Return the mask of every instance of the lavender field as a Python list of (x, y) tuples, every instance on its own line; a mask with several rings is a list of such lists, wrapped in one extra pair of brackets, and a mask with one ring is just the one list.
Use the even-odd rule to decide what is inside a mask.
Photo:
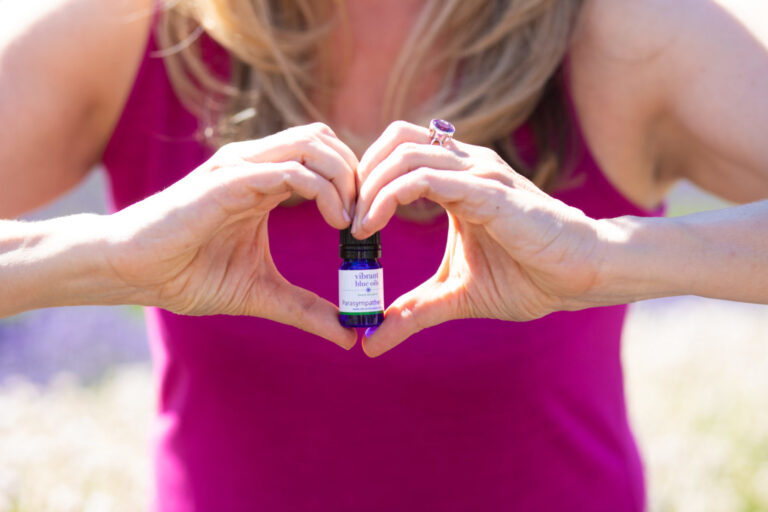
[[(153, 386), (141, 312), (136, 308), (91, 307), (54, 309), (28, 313), (0, 321), (0, 512), (111, 512), (143, 510), (150, 499), (150, 447)], [(631, 416), (646, 464), (651, 511), (683, 512), (709, 510), (747, 511), (768, 510), (768, 359), (768, 307), (685, 297), (650, 301), (633, 305), (625, 331), (624, 359)], [(83, 186), (56, 205), (32, 216), (36, 218), (79, 211), (103, 211), (101, 175), (95, 174)], [(678, 189), (670, 209), (673, 214), (721, 206), (687, 187)]]

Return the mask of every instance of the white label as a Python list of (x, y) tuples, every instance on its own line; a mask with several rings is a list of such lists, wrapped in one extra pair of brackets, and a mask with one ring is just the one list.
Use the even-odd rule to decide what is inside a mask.
[(383, 277), (383, 269), (339, 270), (339, 309), (341, 313), (352, 314), (361, 314), (378, 313), (384, 311)]

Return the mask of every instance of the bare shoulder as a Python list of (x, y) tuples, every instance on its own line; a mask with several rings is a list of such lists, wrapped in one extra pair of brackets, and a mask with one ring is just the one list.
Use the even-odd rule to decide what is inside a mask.
[(606, 176), (620, 192), (638, 205), (650, 208), (655, 206), (662, 200), (664, 193), (659, 185), (656, 173), (658, 165), (646, 128), (658, 107), (657, 84), (664, 76), (659, 64), (675, 33), (671, 28), (676, 12), (663, 12), (667, 4), (674, 10), (678, 9), (676, 0), (585, 0), (578, 18), (569, 54), (570, 86), (582, 129), (591, 151)]
[(693, 31), (705, 36), (711, 28), (704, 25), (701, 20), (703, 11), (714, 8), (714, 0), (585, 0), (578, 18), (570, 52), (570, 62), (575, 86), (578, 91), (581, 85), (588, 84), (588, 88), (621, 104), (622, 110), (631, 112), (638, 117), (654, 116), (654, 110), (660, 105), (663, 92), (660, 86), (666, 79), (669, 67), (681, 39), (686, 31)]
[(46, 78), (50, 80), (57, 79), (59, 87), (66, 89), (71, 83), (84, 88), (86, 94), (106, 83), (113, 85), (136, 61), (144, 45), (152, 14), (153, 0), (116, 0), (107, 2), (96, 0), (42, 0), (34, 2), (14, 2), (6, 0), (0, 2), (0, 70), (4, 77), (13, 76), (23, 80), (26, 72), (31, 79)]
[(664, 59), (653, 59), (660, 56), (673, 57), (681, 51), (689, 51), (697, 48), (709, 48), (714, 44), (731, 43), (728, 38), (747, 32), (764, 43), (768, 40), (768, 6), (766, 2), (751, 0), (584, 0), (574, 39), (574, 49), (590, 54), (590, 58), (609, 59), (634, 65), (644, 61), (649, 64), (658, 66), (665, 63)]
[(0, 184), (0, 217), (14, 215), (44, 203), (72, 186), (97, 162), (129, 91), (144, 48), (152, 16), (153, 0), (40, 0), (33, 2), (0, 0)]
[[(663, 48), (675, 34), (673, 28), (681, 22), (684, 16), (686, 0), (584, 0), (578, 21), (574, 44), (581, 48), (604, 54), (617, 59), (637, 59), (646, 58)], [(694, 0), (690, 3), (699, 4), (710, 0)]]
[[(717, 100), (717, 88), (724, 85), (739, 59), (760, 50), (760, 41), (768, 41), (768, 4), (751, 0), (585, 0), (577, 24), (570, 52), (571, 88), (586, 137), (602, 169), (619, 189), (636, 202), (648, 206), (657, 204), (678, 176), (666, 169), (680, 162), (670, 163), (668, 147), (684, 147), (660, 126), (673, 110)], [(695, 120), (692, 116), (691, 122), (717, 122), (716, 118)]]

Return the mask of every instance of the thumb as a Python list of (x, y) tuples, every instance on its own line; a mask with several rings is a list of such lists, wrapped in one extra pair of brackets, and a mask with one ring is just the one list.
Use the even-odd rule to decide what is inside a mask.
[(433, 278), (401, 296), (386, 309), (383, 323), (376, 329), (369, 329), (363, 339), (363, 351), (370, 357), (376, 357), (388, 351), (401, 343), (414, 334), (426, 328), (460, 317), (457, 313), (458, 290), (449, 286), (447, 282), (438, 282)]
[(349, 350), (356, 344), (357, 334), (354, 329), (346, 328), (341, 325), (338, 318), (338, 309), (334, 304), (303, 288), (293, 285), (279, 274), (264, 303), (266, 310), (257, 315), (285, 324), (293, 326), (331, 341), (345, 349)]

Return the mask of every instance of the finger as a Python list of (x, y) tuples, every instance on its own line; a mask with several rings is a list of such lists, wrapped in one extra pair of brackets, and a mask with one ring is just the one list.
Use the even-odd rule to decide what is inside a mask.
[(294, 161), (277, 163), (264, 163), (242, 164), (232, 169), (224, 175), (224, 184), (229, 192), (226, 196), (233, 196), (242, 202), (242, 193), (251, 194), (246, 199), (250, 201), (243, 210), (264, 204), (264, 196), (282, 195), (286, 192), (294, 192), (303, 197), (315, 201), (320, 212), (327, 223), (338, 230), (349, 225), (349, 219), (338, 191), (329, 180)]
[(356, 196), (356, 188), (354, 167), (350, 167), (346, 161), (335, 149), (318, 139), (302, 141), (295, 146), (292, 155), (284, 155), (285, 158), (289, 158), (301, 164), (308, 169), (317, 173), (329, 181), (335, 187), (342, 202), (344, 210), (351, 216), (352, 212), (352, 206)]
[[(328, 127), (321, 123), (317, 123), (326, 128), (319, 131), (318, 137), (341, 156), (348, 166), (349, 172), (344, 172), (344, 190), (341, 191), (342, 197), (346, 199), (345, 208), (351, 218), (354, 213), (354, 206), (357, 193), (355, 172), (359, 163), (358, 159), (353, 150), (337, 137), (335, 133)], [(351, 191), (351, 202), (347, 196)]]
[(371, 171), (393, 151), (396, 147), (405, 142), (412, 142), (424, 144), (429, 144), (429, 129), (403, 121), (395, 121), (388, 126), (375, 142), (371, 144), (362, 157), (357, 168), (357, 179), (361, 185), (367, 178)]
[(329, 180), (336, 187), (343, 202), (344, 208), (351, 216), (353, 203), (356, 196), (355, 170), (357, 163), (356, 158), (349, 148), (336, 138), (334, 133), (326, 126), (318, 123), (304, 127), (297, 127), (260, 140), (240, 142), (231, 145), (234, 151), (244, 159), (255, 163), (276, 162), (291, 160), (298, 162)]
[[(359, 222), (365, 216), (372, 201), (382, 187), (402, 175), (421, 167), (449, 170), (465, 170), (469, 168), (471, 163), (459, 153), (437, 145), (430, 145), (406, 142), (399, 145), (374, 168), (360, 186), (355, 212), (355, 221)], [(356, 225), (353, 221), (353, 232), (356, 232)]]
[(339, 153), (345, 160), (352, 170), (356, 169), (359, 163), (357, 157), (352, 149), (339, 139), (335, 132), (326, 124), (321, 122), (316, 122), (306, 125), (293, 128), (290, 130), (305, 131), (310, 131), (312, 135), (320, 138)]
[(307, 168), (319, 174), (328, 180), (335, 187), (342, 202), (344, 210), (350, 217), (353, 213), (353, 206), (357, 193), (354, 170), (338, 152), (326, 144), (311, 142), (308, 146), (308, 150), (300, 155), (296, 160)]
[(342, 141), (331, 131), (330, 134), (322, 133), (320, 134), (320, 138), (331, 147), (345, 160), (347, 164), (353, 171), (357, 169), (359, 162), (357, 157), (353, 150)]
[(383, 322), (372, 334), (367, 332), (362, 343), (363, 351), (370, 357), (376, 357), (392, 349), (414, 334), (424, 329), (440, 324), (449, 320), (459, 318), (456, 306), (457, 302), (458, 290), (449, 286), (447, 282), (437, 282), (434, 278), (426, 282), (402, 296), (387, 308)]
[(465, 173), (425, 168), (419, 168), (394, 180), (383, 187), (375, 197), (365, 217), (358, 222), (356, 236), (360, 238), (366, 237), (385, 226), (394, 214), (398, 205), (408, 204), (420, 198), (424, 198), (434, 201), (456, 216), (474, 224), (483, 224), (502, 214), (506, 207), (507, 190), (502, 184), (495, 180), (480, 178), (469, 173)]
[(358, 335), (354, 329), (344, 327), (339, 323), (338, 316), (339, 312), (336, 306), (312, 292), (292, 284), (277, 273), (274, 283), (265, 287), (265, 291), (269, 291), (269, 300), (264, 303), (269, 305), (269, 309), (257, 315), (289, 325), (293, 326), (331, 341), (348, 350), (354, 346)]

